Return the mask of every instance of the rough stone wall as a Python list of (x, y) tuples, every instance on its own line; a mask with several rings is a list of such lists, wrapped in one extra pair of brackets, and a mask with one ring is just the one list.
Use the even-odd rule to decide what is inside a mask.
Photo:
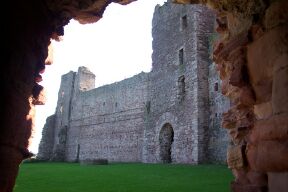
[(74, 92), (79, 91), (87, 91), (95, 88), (95, 75), (85, 67), (79, 67), (78, 72), (78, 76), (76, 78), (75, 87)]
[[(54, 154), (62, 154), (61, 158), (70, 161), (74, 161), (90, 159), (107, 159), (111, 161), (124, 161), (163, 162), (160, 154), (167, 153), (169, 162), (178, 163), (198, 163), (210, 161), (225, 161), (227, 140), (220, 138), (225, 134), (220, 129), (220, 124), (212, 123), (210, 129), (213, 129), (213, 134), (209, 131), (209, 86), (208, 79), (215, 78), (216, 72), (208, 74), (211, 61), (209, 57), (210, 41), (213, 31), (215, 17), (212, 11), (201, 5), (178, 5), (165, 2), (164, 6), (156, 6), (153, 21), (153, 53), (152, 57), (153, 63), (152, 71), (148, 74), (142, 73), (120, 82), (94, 89), (95, 76), (87, 69), (83, 67), (79, 68), (77, 75), (72, 76), (73, 72), (63, 75), (56, 115), (55, 141), (54, 146)], [(165, 132), (164, 128), (167, 124), (171, 125), (173, 136), (172, 141), (162, 141), (162, 143), (170, 142), (171, 146), (165, 146), (169, 151), (163, 151), (161, 143), (161, 133)], [(211, 140), (221, 140), (221, 145), (209, 145)], [(221, 96), (218, 94), (218, 105), (222, 104)], [(66, 97), (62, 95), (63, 91), (69, 93)]]
[[(143, 156), (144, 162), (161, 162), (160, 155), (160, 151), (159, 134), (163, 126), (167, 123), (171, 124), (174, 132), (174, 140), (171, 147), (171, 155), (172, 162), (193, 163), (197, 163), (198, 159), (198, 143), (197, 130), (198, 126), (197, 100), (197, 66), (195, 60), (195, 23), (192, 10), (195, 11), (197, 8), (189, 6), (180, 6), (169, 3), (165, 3), (162, 7), (159, 6), (155, 8), (152, 24), (153, 49), (152, 60), (151, 82), (149, 86), (149, 92), (150, 111), (147, 115), (147, 126), (145, 132), (145, 147)], [(186, 21), (181, 20), (186, 16)], [(184, 90), (180, 87), (184, 85)]]
[[(228, 149), (228, 165), (232, 169), (236, 179), (232, 184), (233, 191), (287, 191), (288, 150), (287, 143), (287, 111), (288, 107), (287, 102), (288, 87), (287, 80), (288, 75), (287, 68), (287, 34), (288, 30), (287, 25), (287, 17), (284, 10), (288, 11), (288, 6), (287, 1), (277, 1), (269, 3), (259, 2), (263, 4), (251, 3), (251, 7), (243, 16), (242, 13), (226, 14), (228, 28), (221, 33), (224, 35), (229, 31), (232, 35), (228, 39), (223, 38), (222, 44), (218, 44), (215, 54), (221, 72), (220, 76), (225, 82), (222, 88), (223, 93), (230, 97), (233, 103), (232, 108), (223, 116), (223, 126), (228, 129), (233, 141), (233, 145)], [(229, 53), (227, 49), (235, 51)], [(279, 178), (278, 183), (274, 180)]]
[(159, 131), (165, 123), (170, 123), (174, 131), (174, 141), (172, 145), (172, 162), (185, 163), (197, 163), (206, 161), (208, 156), (207, 152), (209, 111), (208, 68), (210, 61), (209, 56), (209, 38), (212, 34), (214, 25), (214, 17), (213, 12), (205, 7), (199, 5), (189, 6), (167, 3), (162, 6), (156, 7), (154, 12), (152, 33), (153, 37), (153, 55), (152, 53), (153, 66), (151, 74), (151, 82), (149, 85), (149, 98), (148, 102), (150, 107), (149, 114), (147, 114), (143, 158), (143, 162), (159, 162)]
[(65, 158), (66, 145), (67, 135), (68, 128), (70, 124), (71, 110), (71, 104), (74, 87), (74, 85), (76, 73), (72, 71), (62, 76), (60, 88), (58, 94), (58, 98), (56, 110), (55, 114), (56, 116), (55, 120), (54, 135), (54, 144), (53, 151), (52, 160), (59, 161), (64, 160)]
[[(229, 97), (231, 101), (231, 108), (223, 114), (222, 126), (227, 129), (232, 140), (231, 145), (228, 149), (227, 156), (228, 166), (231, 168), (235, 178), (231, 185), (232, 191), (237, 192), (257, 191), (262, 192), (269, 191), (273, 191), (281, 192), (288, 191), (287, 181), (288, 161), (288, 147), (287, 142), (288, 118), (287, 114), (288, 108), (288, 102), (287, 98), (288, 90), (288, 34), (288, 16), (287, 18), (288, 3), (286, 0), (270, 1), (204, 1), (199, 2), (206, 3), (218, 11), (217, 26), (217, 31), (220, 35), (220, 39), (215, 45), (213, 56), (217, 65), (217, 69), (220, 73), (220, 77), (223, 81), (221, 89), (223, 94)], [(192, 3), (191, 2), (183, 0), (176, 1), (181, 2)]]
[(54, 143), (55, 133), (54, 135), (55, 121), (56, 116), (55, 114), (50, 116), (46, 119), (46, 122), (42, 131), (42, 137), (41, 141), (39, 145), (39, 151), (37, 155), (37, 158), (41, 160), (49, 160), (52, 158)]
[(81, 119), (82, 117), (83, 109), (82, 105), (83, 105), (82, 101), (81, 96), (80, 96), (83, 91), (87, 91), (95, 88), (95, 75), (89, 71), (86, 67), (79, 67), (77, 74), (75, 77), (74, 85), (72, 95), (71, 104), (71, 108), (70, 123), (68, 127), (68, 131), (66, 145), (66, 160), (71, 161), (78, 161), (79, 159), (79, 147), (80, 149), (79, 140), (80, 130), (78, 126), (75, 126), (74, 120)]
[(230, 102), (227, 97), (224, 97), (221, 92), (222, 82), (217, 73), (215, 62), (209, 66), (209, 104), (210, 108), (209, 113), (209, 124), (208, 139), (209, 137), (207, 149), (208, 156), (207, 162), (217, 162), (221, 163), (226, 162), (227, 147), (230, 141), (227, 131), (223, 128), (221, 122), (222, 118), (222, 114), (228, 110), (230, 106)]
[[(0, 137), (0, 191), (12, 192), (20, 162), (31, 155), (27, 149), (29, 140), (32, 130), (33, 114), (29, 112), (33, 110), (33, 105), (38, 103), (39, 94), (42, 89), (37, 83), (42, 79), (40, 74), (45, 67), (45, 59), (48, 53), (49, 38), (58, 39), (58, 35), (64, 35), (63, 27), (71, 18), (75, 18), (84, 23), (94, 22), (101, 18), (106, 6), (113, 1), (108, 0), (80, 1), (75, 0), (61, 1), (53, 1), (49, 0), (43, 1), (8, 1), (6, 6), (9, 20), (3, 20), (8, 23), (5, 31), (8, 38), (4, 40), (4, 47), (8, 47), (8, 54), (4, 54), (4, 59), (8, 58), (8, 62), (2, 66), (1, 74), (2, 90), (4, 98), (1, 102), (1, 118), (2, 126)], [(264, 41), (264, 36), (271, 36), (267, 46), (260, 46), (269, 53), (259, 52), (258, 58), (264, 58), (277, 67), (281, 60), (283, 65), (279, 70), (264, 67), (268, 73), (273, 71), (273, 84), (267, 93), (272, 93), (272, 109), (280, 106), (281, 110), (274, 113), (269, 117), (268, 132), (260, 130), (258, 131), (259, 141), (263, 142), (267, 140), (269, 145), (257, 142), (253, 153), (260, 162), (269, 165), (269, 169), (259, 168), (255, 169), (253, 161), (249, 162), (243, 169), (234, 167), (233, 171), (236, 179), (232, 186), (234, 191), (267, 191), (267, 184), (269, 191), (287, 192), (287, 143), (286, 111), (287, 107), (286, 97), (288, 88), (286, 83), (287, 61), (287, 29), (283, 26), (287, 26), (287, 1), (265, 1), (257, 0), (215, 1), (209, 0), (208, 5), (221, 12), (218, 19), (219, 25), (217, 33), (227, 32), (227, 26), (229, 33), (225, 33), (219, 47), (231, 51), (231, 42), (227, 41), (234, 39), (238, 32), (249, 31), (249, 39), (253, 37), (252, 41), (259, 42)], [(176, 0), (181, 3), (208, 2), (205, 0)], [(121, 4), (127, 4), (133, 0), (114, 0)], [(247, 152), (235, 149), (236, 155), (242, 156)], [(263, 114), (270, 114), (268, 106), (261, 109)], [(234, 111), (226, 115), (232, 118), (235, 123)], [(231, 70), (232, 64), (239, 64), (236, 60), (227, 64)], [(267, 78), (260, 76), (260, 82), (265, 82)], [(248, 73), (251, 79), (258, 74)], [(241, 77), (248, 77), (240, 73), (233, 73)], [(284, 116), (283, 120), (276, 118), (279, 114)], [(241, 89), (243, 94), (247, 93), (247, 89)], [(215, 49), (215, 54), (222, 53)], [(246, 118), (248, 123), (254, 121)], [(227, 54), (222, 54), (227, 60)], [(219, 69), (226, 69), (219, 65)], [(266, 175), (261, 173), (268, 173), (268, 180)], [(248, 18), (249, 23), (244, 22)], [(242, 42), (236, 41), (236, 45)], [(226, 79), (222, 75), (220, 79)], [(278, 31), (281, 27), (283, 31)], [(218, 59), (217, 64), (221, 64)], [(243, 135), (239, 133), (237, 137)], [(225, 15), (229, 17), (220, 17)], [(275, 152), (275, 154), (268, 153)]]
[[(125, 162), (134, 161), (141, 161), (144, 117), (144, 107), (147, 95), (147, 83), (148, 77), (146, 73), (141, 73), (133, 77), (123, 80), (123, 81), (101, 87), (88, 91), (80, 93), (79, 97), (76, 102), (82, 102), (82, 118), (72, 117), (72, 120), (70, 124), (70, 128), (78, 131), (79, 136), (77, 145), (69, 147), (69, 151), (68, 160), (73, 160), (77, 157), (77, 153), (79, 153), (79, 160), (92, 159), (107, 159), (110, 161), (120, 161)], [(69, 134), (76, 134), (69, 131)]]
[[(212, 62), (210, 52), (210, 40), (214, 33), (215, 13), (211, 10), (203, 6), (201, 11), (195, 14), (195, 30), (196, 31), (195, 36), (195, 57), (197, 65), (197, 83), (198, 81), (197, 94), (198, 126), (198, 162), (207, 162), (209, 154), (207, 149), (208, 145), (209, 137), (209, 112), (210, 114), (209, 107), (209, 81), (208, 83), (209, 75), (209, 66)], [(219, 139), (220, 126), (218, 127), (219, 131), (217, 134), (217, 139)]]

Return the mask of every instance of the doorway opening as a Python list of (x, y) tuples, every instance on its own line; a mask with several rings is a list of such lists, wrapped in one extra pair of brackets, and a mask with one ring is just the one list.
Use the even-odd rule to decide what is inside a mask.
[(174, 132), (171, 124), (167, 123), (161, 128), (159, 135), (160, 153), (160, 158), (161, 162), (166, 163), (171, 163), (172, 161), (171, 153), (172, 147), (171, 147), (174, 140)]

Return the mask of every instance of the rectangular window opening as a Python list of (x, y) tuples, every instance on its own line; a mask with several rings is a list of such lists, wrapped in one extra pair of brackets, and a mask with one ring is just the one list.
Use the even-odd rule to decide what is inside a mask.
[(186, 90), (185, 85), (185, 79), (184, 74), (182, 77), (181, 75), (178, 79), (178, 99), (180, 102), (183, 101), (185, 94), (185, 88)]
[(188, 25), (187, 20), (187, 15), (185, 15), (181, 17), (180, 22), (180, 29), (181, 31), (185, 29), (185, 27), (186, 29)]
[(179, 59), (179, 65), (183, 65), (184, 63), (184, 49), (182, 49), (184, 48), (180, 49), (178, 54), (180, 55), (178, 55)]
[(216, 91), (217, 93), (218, 89), (218, 83), (217, 81), (214, 85), (214, 91)]

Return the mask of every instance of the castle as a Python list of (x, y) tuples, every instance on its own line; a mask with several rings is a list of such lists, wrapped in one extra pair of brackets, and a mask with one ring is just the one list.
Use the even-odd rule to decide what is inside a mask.
[(62, 80), (58, 96), (58, 101), (55, 114), (47, 118), (39, 148), (38, 158), (47, 160), (64, 161), (79, 161), (89, 159), (107, 159), (112, 162), (137, 162), (154, 163), (158, 162), (187, 163), (194, 164), (206, 162), (224, 162), (226, 158), (226, 150), (229, 140), (225, 130), (221, 128), (221, 114), (229, 108), (229, 101), (221, 95), (220, 88), (221, 81), (217, 75), (210, 56), (215, 17), (212, 11), (203, 6), (197, 5), (179, 5), (168, 2), (161, 6), (157, 5), (154, 12), (152, 33), (153, 39), (152, 70), (148, 73), (143, 72), (130, 78), (94, 89), (95, 81), (95, 75), (84, 67), (80, 67), (77, 73), (72, 71), (62, 76)]

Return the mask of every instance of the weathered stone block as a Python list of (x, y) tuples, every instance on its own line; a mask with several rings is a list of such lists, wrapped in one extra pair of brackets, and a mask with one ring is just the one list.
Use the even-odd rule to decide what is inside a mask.
[(265, 119), (271, 116), (273, 112), (272, 109), (272, 104), (270, 100), (269, 102), (263, 103), (256, 105), (254, 105), (254, 112), (256, 119), (260, 120), (261, 119)]
[(260, 186), (267, 187), (268, 183), (268, 179), (267, 174), (262, 172), (253, 171), (249, 170), (251, 171), (248, 171), (246, 175), (247, 175), (247, 179), (249, 180), (249, 183), (255, 185)]
[(241, 87), (243, 86), (245, 82), (243, 80), (244, 75), (243, 75), (245, 71), (243, 70), (245, 69), (244, 66), (246, 62), (245, 59), (245, 49), (241, 46), (231, 51), (227, 60), (231, 63), (231, 70), (229, 80), (229, 84), (233, 85), (234, 86)]
[(252, 19), (249, 17), (244, 17), (238, 16), (238, 18), (235, 14), (231, 13), (227, 13), (228, 26), (229, 32), (229, 36), (234, 37), (240, 34), (245, 33), (247, 34), (247, 32), (252, 23)]
[(247, 174), (248, 170), (244, 168), (238, 168), (236, 169), (232, 169), (232, 172), (235, 178), (235, 182), (239, 184), (244, 185), (250, 184), (250, 182), (247, 176)]
[(261, 172), (271, 172), (284, 171), (288, 171), (288, 142), (287, 140), (283, 141), (278, 141), (274, 140), (276, 141), (263, 141), (259, 142), (255, 145), (248, 144), (246, 150), (247, 158), (250, 166), (253, 170)]
[(277, 27), (272, 30), (267, 32), (260, 38), (247, 46), (247, 64), (249, 75), (250, 80), (256, 96), (256, 103), (260, 103), (267, 102), (271, 100), (272, 92), (272, 87), (274, 75), (273, 68), (275, 64), (275, 60), (277, 60), (281, 55), (287, 51), (287, 45), (284, 43), (287, 42), (287, 26), (283, 26), (281, 27)]
[(268, 180), (269, 192), (287, 192), (288, 190), (288, 172), (268, 172)]
[(245, 87), (241, 87), (239, 95), (239, 104), (241, 105), (248, 106), (252, 106), (255, 102), (255, 96), (251, 87), (249, 86), (243, 86)]
[(253, 40), (254, 41), (258, 40), (264, 33), (264, 30), (262, 25), (258, 24), (253, 24), (255, 25), (252, 25), (250, 29), (251, 35), (251, 36)]
[(253, 124), (253, 120), (254, 116), (253, 115), (253, 111), (249, 108), (244, 107), (244, 109), (242, 105), (237, 105), (230, 109), (228, 112), (224, 113), (223, 114), (222, 127), (229, 129), (237, 128), (241, 127), (251, 127)]
[(236, 120), (237, 122), (236, 116), (234, 112), (231, 111), (233, 110), (229, 110), (229, 111), (222, 114), (222, 127), (226, 128), (227, 129), (232, 129), (236, 127)]
[(239, 169), (244, 167), (245, 166), (244, 151), (244, 146), (231, 146), (228, 148), (227, 155), (227, 163), (229, 168), (234, 169)]
[(247, 127), (236, 127), (238, 128), (230, 129), (228, 131), (230, 136), (234, 144), (238, 145), (242, 144), (247, 135), (249, 131), (249, 128)]
[(240, 47), (245, 46), (248, 42), (247, 32), (246, 31), (234, 37), (225, 44), (221, 46), (220, 45), (222, 44), (219, 44), (219, 45), (213, 53), (213, 57), (215, 62), (220, 63), (221, 63), (224, 61), (229, 61), (229, 59), (228, 59), (231, 52), (231, 50), (235, 50)]
[(287, 25), (288, 19), (287, 11), (288, 9), (288, 2), (285, 0), (281, 0), (279, 1), (275, 1), (271, 4), (267, 10), (266, 10), (264, 19), (265, 27), (268, 29), (270, 29), (277, 26), (286, 23)]
[(285, 114), (275, 115), (267, 119), (256, 121), (250, 135), (249, 136), (249, 141), (253, 143), (256, 143), (260, 141), (267, 140), (283, 140), (283, 141), (288, 139), (288, 115), (287, 113)]
[[(273, 114), (286, 113), (288, 113), (288, 44), (284, 49), (280, 50), (280, 51), (284, 53), (276, 59), (275, 60), (273, 73), (274, 71), (273, 81), (272, 96), (272, 100)], [(286, 37), (283, 36), (283, 41), (288, 42), (288, 26), (286, 32)]]

